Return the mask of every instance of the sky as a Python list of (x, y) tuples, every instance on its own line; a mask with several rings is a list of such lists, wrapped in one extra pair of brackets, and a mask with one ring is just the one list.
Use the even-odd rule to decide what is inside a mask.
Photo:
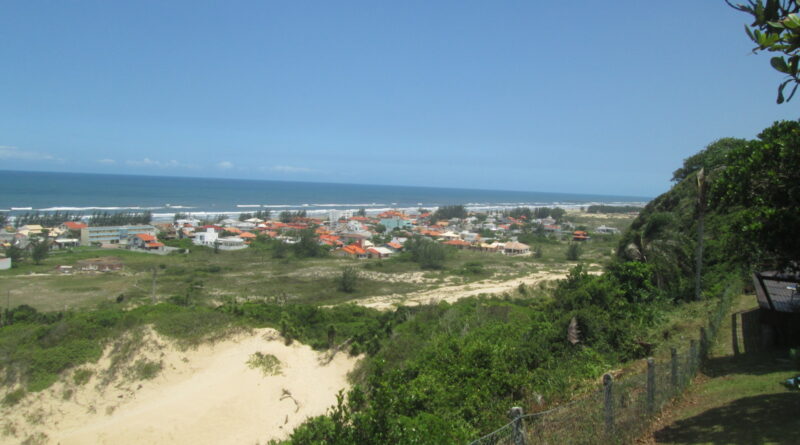
[(780, 106), (774, 103), (781, 75), (770, 68), (767, 55), (754, 55), (743, 28), (749, 17), (728, 7), (723, 0), (533, 2), (529, 1), (228, 1), (17, 1), (3, 2), (0, 29), (0, 169), (400, 185), (605, 194), (653, 197), (669, 189), (671, 173), (688, 157), (720, 137), (752, 138), (776, 120), (796, 119), (799, 99)]

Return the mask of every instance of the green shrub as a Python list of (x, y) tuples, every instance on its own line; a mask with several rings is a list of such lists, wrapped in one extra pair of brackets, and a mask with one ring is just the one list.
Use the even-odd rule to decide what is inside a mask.
[(159, 361), (159, 362), (152, 361), (145, 359), (139, 359), (134, 363), (129, 372), (130, 377), (136, 380), (150, 380), (156, 377), (161, 371), (163, 367), (163, 363)]
[(25, 397), (26, 393), (25, 388), (19, 388), (5, 395), (1, 403), (5, 406), (11, 406), (15, 405)]
[(345, 267), (342, 272), (337, 281), (339, 291), (350, 293), (355, 292), (359, 276), (357, 268), (351, 267)]
[(73, 374), (73, 382), (77, 385), (83, 385), (87, 383), (90, 379), (93, 374), (92, 370), (84, 368), (76, 370)]
[(570, 261), (575, 261), (579, 260), (582, 253), (581, 246), (577, 243), (570, 243), (567, 248), (565, 255), (566, 259)]
[(277, 375), (281, 373), (281, 363), (273, 354), (264, 354), (260, 352), (256, 352), (251, 355), (247, 362), (248, 366), (253, 369), (260, 369), (265, 376), (270, 375)]

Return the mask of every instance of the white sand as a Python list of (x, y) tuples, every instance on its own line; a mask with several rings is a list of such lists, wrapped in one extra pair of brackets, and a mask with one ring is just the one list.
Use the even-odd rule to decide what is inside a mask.
[[(302, 344), (285, 345), (274, 330), (262, 329), (217, 343), (182, 352), (151, 332), (146, 336), (149, 346), (141, 355), (153, 360), (163, 360), (164, 369), (154, 380), (136, 381), (119, 377), (108, 386), (98, 385), (99, 378), (95, 376), (88, 384), (77, 387), (68, 379), (43, 392), (28, 396), (16, 406), (0, 410), (0, 443), (16, 443), (42, 432), (49, 439), (43, 443), (76, 444), (247, 444), (265, 443), (270, 439), (284, 438), (306, 418), (322, 414), (335, 403), (337, 391), (348, 387), (345, 375), (354, 368), (356, 359), (339, 353), (326, 366), (321, 363), (322, 355)], [(283, 367), (280, 375), (266, 376), (258, 369), (251, 369), (246, 362), (256, 352), (275, 355)], [(66, 388), (73, 388), (75, 394), (66, 401), (62, 396)], [(95, 369), (107, 367), (109, 362), (107, 357), (95, 365)]]
[[(400, 305), (410, 306), (433, 303), (437, 303), (441, 301), (454, 302), (460, 299), (477, 296), (481, 294), (494, 295), (499, 295), (506, 292), (513, 293), (523, 282), (526, 286), (534, 288), (541, 283), (550, 282), (565, 278), (570, 271), (562, 270), (536, 272), (523, 277), (506, 280), (488, 279), (467, 284), (443, 286), (430, 290), (415, 292), (403, 295), (397, 294), (380, 296), (350, 301), (356, 304), (381, 310), (391, 310)], [(592, 274), (598, 274), (602, 272), (593, 270)]]

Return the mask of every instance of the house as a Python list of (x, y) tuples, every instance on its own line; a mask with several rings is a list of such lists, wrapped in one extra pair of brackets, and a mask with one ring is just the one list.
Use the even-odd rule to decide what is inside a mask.
[(94, 244), (111, 244), (126, 245), (138, 234), (156, 235), (156, 230), (154, 226), (150, 225), (126, 225), (122, 226), (96, 226), (86, 227), (81, 229), (81, 246), (90, 246)]
[(573, 240), (576, 241), (586, 241), (590, 239), (587, 232), (585, 231), (583, 231), (577, 230), (573, 232)]
[(387, 231), (391, 232), (396, 229), (409, 229), (413, 226), (410, 220), (404, 217), (397, 215), (392, 215), (392, 216), (380, 219), (380, 224), (386, 227)]
[(121, 259), (114, 257), (103, 257), (99, 258), (95, 258), (77, 261), (75, 265), (75, 269), (85, 272), (104, 272), (120, 270), (123, 268), (123, 263)]
[(249, 242), (256, 239), (257, 237), (258, 236), (250, 232), (241, 232), (238, 236), (246, 242)]
[(209, 247), (221, 250), (240, 250), (248, 247), (243, 239), (236, 236), (224, 237), (220, 237), (218, 232), (212, 227), (208, 227), (205, 232), (196, 232), (192, 244)]
[(358, 259), (364, 259), (368, 258), (368, 254), (366, 250), (357, 244), (350, 244), (334, 251), (334, 255), (344, 257), (348, 257)]
[(395, 252), (400, 252), (403, 248), (402, 244), (393, 241), (386, 244), (385, 246)]
[(367, 249), (366, 248), (369, 258), (374, 258), (381, 259), (388, 258), (394, 253), (392, 250), (385, 247), (371, 247)]
[(449, 240), (442, 243), (443, 245), (457, 247), (455, 248), (462, 249), (466, 249), (471, 247), (470, 243), (463, 240), (457, 239), (453, 239), (455, 240)]
[(58, 238), (54, 240), (54, 244), (55, 248), (59, 250), (72, 247), (76, 247), (80, 244), (80, 240), (76, 238)]
[(88, 225), (82, 222), (72, 221), (68, 221), (61, 224), (58, 228), (64, 232), (71, 231), (80, 232), (84, 228), (88, 228)]
[(607, 234), (616, 234), (620, 233), (620, 230), (616, 228), (603, 225), (601, 225), (594, 230), (598, 233)]
[(503, 253), (510, 256), (529, 255), (530, 253), (530, 247), (525, 244), (517, 242), (507, 242), (503, 247)]
[(65, 274), (70, 274), (73, 272), (74, 268), (73, 266), (67, 265), (57, 265), (55, 269), (58, 273)]

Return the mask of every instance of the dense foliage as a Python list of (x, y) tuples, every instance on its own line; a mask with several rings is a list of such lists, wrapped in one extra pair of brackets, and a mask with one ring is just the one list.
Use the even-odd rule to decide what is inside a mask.
[(796, 121), (786, 121), (776, 123), (759, 134), (757, 139), (730, 151), (727, 156), (727, 165), (713, 186), (713, 209), (726, 215), (722, 231), (725, 235), (727, 255), (743, 265), (754, 265), (764, 268), (800, 268), (796, 262), (800, 256), (800, 181), (800, 124)]
[(594, 204), (596, 205), (591, 205), (586, 208), (586, 213), (602, 213), (606, 214), (625, 213), (633, 213), (638, 212), (642, 208), (635, 206), (619, 206), (600, 204)]
[(63, 212), (59, 211), (42, 213), (37, 211), (35, 212), (28, 212), (14, 217), (14, 225), (17, 227), (21, 227), (25, 225), (40, 225), (44, 227), (56, 227), (67, 221), (78, 221), (81, 219), (82, 215), (69, 212)]
[(433, 215), (431, 219), (434, 221), (444, 220), (448, 220), (453, 218), (457, 218), (462, 219), (467, 217), (467, 213), (466, 208), (462, 205), (446, 205), (438, 208)]
[(131, 225), (135, 225), (150, 224), (152, 220), (152, 212), (148, 211), (143, 212), (94, 212), (89, 219), (89, 226), (108, 226)]

